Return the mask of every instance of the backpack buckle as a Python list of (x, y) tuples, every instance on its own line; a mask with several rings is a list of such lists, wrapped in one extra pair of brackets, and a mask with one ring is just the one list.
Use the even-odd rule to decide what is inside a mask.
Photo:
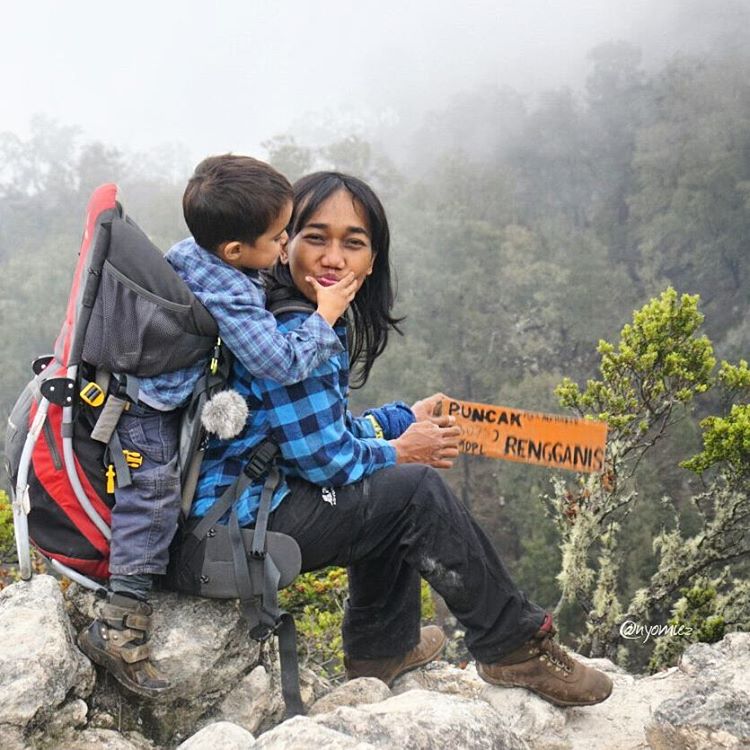
[(276, 444), (269, 440), (265, 440), (256, 447), (247, 463), (243, 469), (243, 473), (250, 479), (256, 479), (262, 475), (269, 467), (278, 451)]
[(102, 388), (95, 382), (91, 381), (84, 386), (79, 395), (82, 401), (92, 407), (97, 408), (103, 404), (105, 399), (105, 394)]

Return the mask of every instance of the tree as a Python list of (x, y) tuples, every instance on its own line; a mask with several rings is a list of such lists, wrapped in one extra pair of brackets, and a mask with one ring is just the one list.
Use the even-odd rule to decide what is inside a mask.
[[(750, 410), (746, 403), (750, 390), (750, 375), (745, 361), (735, 366), (724, 362), (716, 376), (712, 344), (699, 330), (703, 319), (696, 296), (678, 296), (671, 287), (634, 314), (632, 323), (624, 327), (617, 347), (602, 340), (599, 345), (601, 380), (589, 380), (584, 390), (566, 378), (556, 390), (562, 404), (582, 416), (606, 420), (610, 426), (604, 472), (580, 479), (575, 490), (558, 478), (552, 496), (546, 498), (561, 533), (562, 570), (558, 578), (562, 589), (561, 603), (576, 602), (585, 612), (585, 632), (580, 635), (580, 644), (590, 655), (616, 657), (620, 643), (619, 626), (628, 619), (647, 623), (665, 619), (671, 606), (675, 618), (686, 610), (684, 590), (707, 590), (706, 576), (714, 576), (710, 584), (721, 589), (721, 614), (730, 614), (733, 627), (750, 626), (750, 612), (747, 581), (734, 586), (728, 568), (750, 556)], [(709, 484), (691, 499), (701, 522), (696, 533), (686, 533), (672, 498), (662, 500), (673, 509), (671, 527), (657, 532), (653, 543), (658, 555), (658, 566), (646, 585), (627, 598), (623, 598), (618, 560), (624, 518), (635, 511), (638, 497), (636, 471), (643, 457), (690, 415), (696, 396), (712, 389), (722, 390), (727, 414), (702, 421), (704, 450), (682, 465), (698, 473), (715, 470)]]

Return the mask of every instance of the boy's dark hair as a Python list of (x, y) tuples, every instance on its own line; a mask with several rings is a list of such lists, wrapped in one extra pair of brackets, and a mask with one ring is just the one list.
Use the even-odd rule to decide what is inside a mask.
[(288, 180), (270, 165), (247, 156), (226, 154), (207, 158), (198, 164), (186, 187), (183, 197), (183, 210), (186, 223), (196, 242), (202, 247), (213, 252), (224, 242), (235, 241), (253, 244), (257, 238), (265, 232), (287, 203), (292, 200), (292, 189)]

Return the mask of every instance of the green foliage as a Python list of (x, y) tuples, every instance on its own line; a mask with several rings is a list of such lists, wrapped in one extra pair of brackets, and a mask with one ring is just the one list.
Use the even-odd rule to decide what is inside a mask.
[(726, 417), (708, 417), (702, 421), (704, 449), (701, 453), (682, 463), (681, 465), (697, 473), (701, 473), (716, 465), (724, 465), (729, 473), (736, 475), (747, 475), (750, 471), (750, 404), (734, 404)]
[(280, 605), (294, 615), (298, 632), (298, 653), (303, 664), (314, 667), (332, 676), (340, 674), (343, 669), (343, 652), (341, 634), (341, 627), (347, 590), (347, 572), (341, 568), (328, 568), (323, 570), (300, 575), (290, 586), (280, 592), (279, 597)]
[[(699, 423), (703, 431), (703, 451), (680, 464), (684, 467), (699, 474), (718, 466), (736, 483), (750, 475), (750, 406), (747, 402), (750, 391), (750, 370), (745, 360), (740, 360), (738, 365), (722, 362), (717, 380), (719, 385), (723, 390), (723, 403), (729, 406), (729, 413), (724, 416), (710, 416)], [(731, 403), (735, 399), (741, 399), (744, 403)]]
[(676, 602), (672, 610), (672, 615), (667, 622), (670, 629), (668, 636), (658, 640), (649, 662), (650, 671), (655, 672), (675, 664), (679, 656), (688, 644), (699, 642), (712, 643), (719, 641), (724, 637), (727, 625), (723, 611), (722, 601), (717, 592), (716, 583), (701, 577), (697, 579), (692, 586), (680, 589), (681, 598)]
[[(586, 611), (585, 631), (579, 641), (593, 655), (618, 654), (618, 624), (631, 617), (654, 625), (650, 617), (668, 605), (681, 590), (684, 596), (675, 606), (673, 624), (684, 625), (695, 640), (707, 640), (723, 631), (730, 602), (739, 621), (748, 619), (750, 612), (742, 609), (744, 600), (718, 595), (700, 583), (707, 572), (750, 555), (748, 540), (749, 499), (747, 489), (750, 425), (748, 404), (728, 404), (727, 394), (733, 397), (745, 392), (749, 378), (745, 361), (736, 366), (724, 362), (716, 378), (712, 344), (699, 330), (703, 318), (697, 309), (698, 296), (678, 296), (671, 287), (634, 314), (633, 325), (624, 326), (618, 346), (602, 341), (599, 345), (602, 380), (589, 381), (584, 392), (568, 378), (556, 389), (562, 404), (582, 414), (606, 419), (611, 427), (604, 473), (582, 478), (575, 492), (559, 479), (548, 503), (557, 516), (561, 536), (562, 570), (559, 578), (565, 602), (577, 601)], [(658, 440), (667, 437), (672, 426), (687, 417), (695, 396), (716, 387), (723, 390), (729, 414), (703, 419), (704, 452), (681, 464), (699, 473), (714, 465), (723, 467), (707, 490), (692, 498), (698, 518), (695, 533), (685, 533), (677, 507), (667, 499), (673, 510), (672, 527), (655, 534), (653, 544), (658, 563), (648, 582), (628, 599), (614, 558), (625, 520), (635, 510), (638, 493), (637, 465)], [(681, 634), (680, 639), (659, 643), (651, 661), (652, 668), (670, 661), (689, 637)], [(674, 407), (682, 408), (678, 419)]]
[[(279, 592), (280, 606), (294, 614), (298, 635), (298, 651), (301, 663), (334, 678), (341, 677), (343, 673), (343, 649), (341, 632), (348, 582), (346, 571), (342, 568), (331, 567), (322, 570), (302, 574), (288, 587)], [(436, 614), (429, 586), (422, 580), (421, 603), (423, 620), (432, 620)]]
[(0, 490), (0, 562), (9, 560), (14, 554), (14, 546), (13, 513), (9, 498), (5, 491)]
[(643, 445), (643, 438), (655, 429), (662, 430), (673, 420), (673, 408), (690, 404), (696, 394), (705, 392), (710, 384), (710, 375), (716, 363), (711, 343), (706, 336), (696, 335), (704, 316), (697, 310), (698, 296), (684, 294), (680, 299), (674, 289), (668, 288), (656, 299), (652, 300), (633, 315), (633, 323), (623, 326), (617, 348), (608, 342), (600, 340), (597, 350), (601, 357), (601, 380), (589, 380), (585, 390), (581, 391), (576, 383), (566, 377), (556, 391), (562, 406), (607, 422), (610, 429), (610, 439), (622, 441), (627, 451)]

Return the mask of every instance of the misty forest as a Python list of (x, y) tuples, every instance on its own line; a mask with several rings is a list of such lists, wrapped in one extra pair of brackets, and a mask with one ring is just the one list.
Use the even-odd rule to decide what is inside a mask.
[[(614, 41), (590, 50), (588, 76), (581, 90), (556, 89), (531, 98), (510, 89), (487, 86), (447, 99), (392, 149), (386, 140), (352, 133), (313, 144), (283, 130), (259, 152), (292, 180), (315, 169), (334, 168), (361, 176), (377, 189), (389, 214), (403, 336), (394, 336), (364, 388), (351, 392), (352, 411), (399, 398), (411, 402), (438, 390), (459, 399), (572, 415), (594, 415), (610, 423), (605, 471), (591, 476), (463, 455), (449, 473), (449, 482), (481, 522), (528, 595), (556, 613), (564, 639), (584, 654), (608, 656), (635, 670), (654, 670), (672, 663), (689, 641), (718, 641), (726, 631), (750, 628), (750, 406), (750, 325), (750, 54), (744, 45), (720, 45), (700, 55), (681, 54), (647, 67), (637, 46)], [(63, 314), (88, 195), (96, 185), (114, 180), (122, 187), (125, 209), (163, 250), (185, 235), (180, 199), (190, 168), (178, 146), (136, 154), (84, 138), (74, 125), (36, 116), (27, 136), (0, 134), (0, 340), (4, 354), (0, 380), (0, 411), (4, 420), (30, 373), (30, 361), (50, 350)], [(645, 643), (620, 637), (620, 624), (625, 621), (682, 627), (683, 636)], [(14, 553), (6, 495), (0, 510), (2, 555), (11, 563)]]

